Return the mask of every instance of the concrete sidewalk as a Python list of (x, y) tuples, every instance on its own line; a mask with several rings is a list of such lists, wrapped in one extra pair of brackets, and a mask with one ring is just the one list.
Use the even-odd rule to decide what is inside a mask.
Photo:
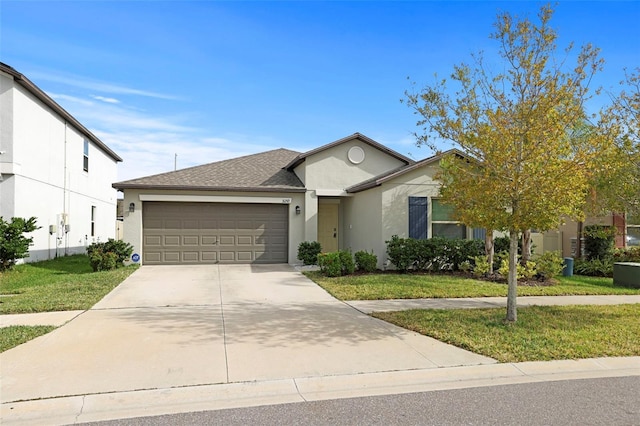
[[(411, 309), (472, 309), (506, 307), (507, 297), (479, 297), (477, 298), (447, 298), (413, 299), (373, 300), (346, 301), (346, 303), (363, 313), (406, 310)], [(599, 305), (640, 304), (640, 295), (594, 295), (590, 296), (518, 296), (517, 301), (518, 307), (539, 306)]]
[[(374, 312), (396, 311), (412, 309), (472, 309), (506, 307), (506, 297), (479, 297), (475, 298), (439, 298), (417, 299), (367, 300), (355, 300), (343, 302), (359, 311), (368, 314)], [(519, 296), (517, 300), (518, 307), (537, 306), (603, 305), (640, 304), (640, 295), (589, 295), (585, 296)], [(6, 327), (14, 325), (46, 325), (61, 326), (86, 311), (61, 311), (40, 313), (0, 315), (0, 327)]]

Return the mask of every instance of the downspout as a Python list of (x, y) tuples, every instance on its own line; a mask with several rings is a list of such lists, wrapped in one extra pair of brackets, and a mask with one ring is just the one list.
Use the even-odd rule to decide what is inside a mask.
[(65, 241), (64, 255), (66, 256), (67, 252), (67, 240), (68, 242), (67, 234), (65, 231), (67, 208), (66, 210), (67, 202), (67, 145), (67, 128), (68, 124), (65, 119), (64, 126), (64, 158), (63, 162), (64, 166), (63, 187), (63, 206), (62, 215), (64, 223), (61, 223), (62, 228), (60, 231), (62, 234)]

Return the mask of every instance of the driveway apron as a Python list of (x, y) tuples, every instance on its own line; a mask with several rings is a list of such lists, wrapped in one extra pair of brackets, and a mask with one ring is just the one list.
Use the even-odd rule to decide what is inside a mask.
[(495, 361), (394, 326), (368, 316), (337, 300), (288, 265), (199, 265), (195, 266), (143, 266), (95, 306), (53, 332), (0, 354), (1, 401), (6, 402), (64, 396), (237, 382), (419, 369), (467, 365), (489, 364)]

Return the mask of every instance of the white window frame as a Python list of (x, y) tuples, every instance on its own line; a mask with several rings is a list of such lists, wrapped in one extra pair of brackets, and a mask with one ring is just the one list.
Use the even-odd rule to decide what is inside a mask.
[(83, 170), (88, 173), (89, 169), (89, 141), (85, 139), (84, 141), (83, 148)]
[(428, 216), (430, 220), (428, 226), (429, 234), (431, 238), (435, 237), (439, 237), (441, 235), (436, 235), (434, 228), (434, 223), (435, 225), (442, 224), (447, 224), (461, 226), (464, 230), (463, 239), (468, 239), (468, 233), (469, 229), (466, 225), (459, 221), (450, 221), (434, 220), (434, 216), (433, 209), (434, 204), (439, 203), (441, 199), (436, 197), (431, 197), (430, 202), (428, 207), (429, 211), (429, 216)]

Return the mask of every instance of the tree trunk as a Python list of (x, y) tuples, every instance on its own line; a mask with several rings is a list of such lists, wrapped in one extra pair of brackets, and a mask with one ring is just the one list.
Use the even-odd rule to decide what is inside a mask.
[(485, 252), (489, 265), (489, 275), (493, 275), (494, 251), (494, 247), (493, 230), (485, 229)]
[(574, 255), (576, 259), (582, 259), (582, 245), (583, 227), (583, 223), (584, 222), (580, 221), (577, 226), (577, 231), (576, 250), (575, 255)]
[(531, 229), (522, 232), (522, 251), (521, 264), (526, 266), (526, 262), (531, 261)]
[(518, 234), (516, 230), (510, 229), (509, 267), (508, 282), (507, 311), (506, 321), (514, 323), (517, 321), (517, 268)]

